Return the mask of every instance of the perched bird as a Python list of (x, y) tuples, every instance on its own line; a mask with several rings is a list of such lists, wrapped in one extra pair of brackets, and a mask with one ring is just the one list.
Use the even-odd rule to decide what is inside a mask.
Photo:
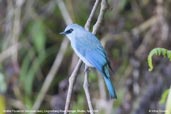
[(65, 28), (64, 32), (59, 33), (67, 36), (71, 43), (71, 45), (73, 49), (75, 52), (85, 64), (86, 65), (89, 67), (94, 67), (100, 72), (104, 79), (108, 90), (111, 97), (112, 98), (117, 98), (117, 96), (115, 90), (115, 89), (110, 78), (109, 69), (111, 69), (108, 58), (107, 57), (106, 53), (100, 42), (95, 35), (85, 29), (81, 26), (77, 24), (70, 24)]

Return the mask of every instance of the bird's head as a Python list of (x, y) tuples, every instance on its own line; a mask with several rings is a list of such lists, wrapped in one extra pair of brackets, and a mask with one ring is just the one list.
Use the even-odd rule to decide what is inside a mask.
[(66, 35), (70, 40), (74, 38), (79, 34), (81, 34), (81, 32), (85, 30), (84, 28), (77, 24), (71, 24), (67, 26), (64, 31), (59, 34), (61, 34)]

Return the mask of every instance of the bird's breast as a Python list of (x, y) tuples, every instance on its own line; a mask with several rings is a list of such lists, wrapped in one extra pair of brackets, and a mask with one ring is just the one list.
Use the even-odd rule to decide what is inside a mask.
[(95, 67), (85, 58), (85, 54), (87, 50), (87, 45), (88, 47), (87, 42), (87, 41), (82, 38), (83, 39), (76, 37), (74, 37), (76, 38), (71, 40), (71, 45), (74, 51), (79, 58), (89, 67)]

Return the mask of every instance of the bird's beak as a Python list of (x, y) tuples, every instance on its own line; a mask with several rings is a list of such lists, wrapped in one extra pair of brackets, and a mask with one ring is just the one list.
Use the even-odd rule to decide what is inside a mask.
[(60, 32), (59, 34), (64, 35), (66, 34), (65, 31), (64, 32)]

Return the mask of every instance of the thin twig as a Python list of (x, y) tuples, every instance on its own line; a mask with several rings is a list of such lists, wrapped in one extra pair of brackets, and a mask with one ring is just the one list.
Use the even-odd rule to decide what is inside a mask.
[(89, 16), (87, 20), (85, 25), (85, 29), (88, 30), (90, 29), (90, 25), (92, 21), (92, 19), (94, 15), (97, 8), (97, 4), (98, 5), (100, 1), (98, 0), (96, 0), (96, 1)]
[[(13, 31), (12, 38), (12, 42), (13, 40), (12, 44), (16, 44), (18, 41), (20, 33), (21, 24), (20, 20), (21, 16), (21, 11), (23, 10), (21, 10), (23, 3), (24, 5), (25, 0), (16, 0), (16, 6), (14, 10), (14, 17), (13, 28), (12, 33)], [(17, 58), (18, 54), (18, 48), (16, 48), (16, 51), (14, 50), (16, 53), (14, 55), (12, 59), (16, 62), (19, 60), (17, 60), (18, 56)]]
[(67, 114), (68, 109), (69, 109), (71, 99), (72, 91), (73, 93), (73, 88), (75, 81), (77, 77), (77, 74), (82, 63), (81, 59), (80, 58), (76, 66), (69, 79), (69, 86), (67, 96), (65, 105), (65, 109), (64, 114)]
[(6, 15), (5, 19), (6, 17), (5, 22), (5, 34), (4, 39), (5, 39), (3, 43), (2, 44), (2, 49), (4, 50), (5, 49), (10, 45), (11, 45), (12, 30), (13, 29), (12, 25), (13, 27), (13, 22), (14, 8), (13, 1), (9, 0), (7, 0), (7, 11)]
[(86, 30), (89, 30), (91, 22), (96, 10), (98, 5), (99, 5), (100, 0), (96, 0), (93, 6), (93, 8), (86, 23), (84, 27), (85, 27)]
[(88, 71), (89, 73), (88, 68), (85, 64), (85, 75), (83, 87), (86, 95), (87, 103), (88, 101), (89, 110), (90, 114), (94, 114), (94, 112), (91, 100), (89, 89), (88, 76)]
[(154, 25), (158, 22), (158, 20), (157, 16), (154, 16), (152, 17), (143, 23), (136, 27), (132, 29), (132, 33), (135, 35), (139, 34), (143, 32), (149, 28)]
[(102, 0), (101, 2), (101, 6), (100, 13), (96, 22), (94, 26), (93, 27), (93, 32), (91, 33), (95, 34), (96, 34), (96, 33), (100, 26), (104, 17), (104, 14), (107, 9), (108, 5), (107, 0)]
[(167, 20), (164, 13), (165, 9), (164, 5), (164, 1), (162, 0), (157, 0), (156, 3), (157, 1), (156, 14), (157, 17), (159, 21), (160, 26), (159, 24), (160, 27), (161, 25), (161, 35), (160, 33), (162, 42), (165, 41), (163, 42), (167, 42), (167, 41), (169, 34), (169, 28), (168, 24), (166, 20)]
[(67, 25), (72, 24), (70, 23), (74, 23), (73, 22), (70, 16), (64, 3), (63, 0), (56, 0), (58, 7), (59, 7), (63, 17)]

